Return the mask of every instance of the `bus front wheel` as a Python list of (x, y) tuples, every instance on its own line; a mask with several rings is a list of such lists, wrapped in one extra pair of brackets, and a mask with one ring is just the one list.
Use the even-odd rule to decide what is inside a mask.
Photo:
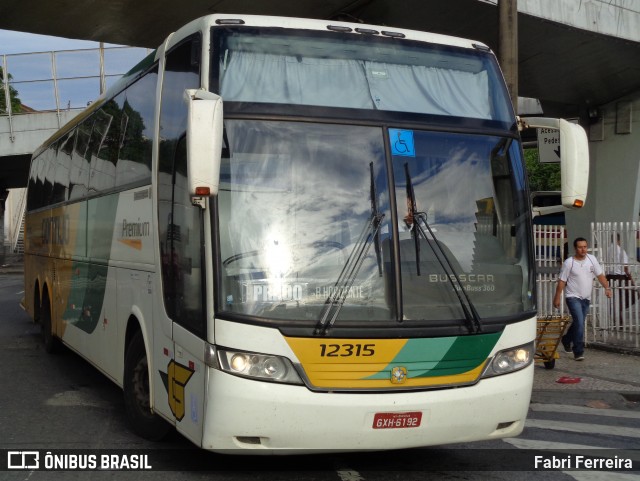
[(153, 441), (159, 441), (165, 438), (172, 428), (167, 422), (152, 412), (150, 406), (149, 377), (147, 356), (141, 331), (137, 331), (129, 345), (125, 357), (123, 386), (124, 392), (124, 402), (127, 416), (134, 432), (143, 438)]

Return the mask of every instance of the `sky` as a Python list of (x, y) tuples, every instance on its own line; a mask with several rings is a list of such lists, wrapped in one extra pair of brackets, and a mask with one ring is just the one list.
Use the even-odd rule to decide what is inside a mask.
[(22, 53), (39, 52), (86, 48), (98, 48), (100, 43), (91, 41), (78, 40), (19, 32), (6, 30), (0, 30), (0, 55)]

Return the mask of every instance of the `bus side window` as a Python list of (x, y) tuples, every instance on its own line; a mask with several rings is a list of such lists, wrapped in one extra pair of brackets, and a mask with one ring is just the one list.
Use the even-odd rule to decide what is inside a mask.
[(201, 209), (193, 206), (187, 189), (186, 168), (186, 130), (187, 106), (183, 99), (184, 89), (200, 88), (200, 66), (193, 52), (199, 49), (200, 39), (197, 35), (174, 47), (167, 55), (163, 82), (160, 121), (162, 136), (159, 151), (158, 176), (158, 201), (159, 237), (162, 262), (163, 292), (167, 314), (176, 322), (198, 335), (204, 336), (205, 326), (202, 304), (204, 298), (202, 294), (203, 285), (201, 277)]
[(174, 234), (171, 239), (172, 269), (174, 274), (172, 279), (175, 297), (175, 306), (176, 316), (174, 320), (196, 334), (204, 335), (205, 327), (203, 319), (202, 271), (201, 267), (202, 255), (202, 209), (193, 206), (187, 187), (187, 168), (186, 137), (182, 137), (178, 144), (175, 157), (174, 170), (172, 217)]
[(65, 161), (69, 158), (59, 151), (63, 140), (61, 139), (56, 142), (50, 151), (53, 158), (51, 164), (51, 169), (53, 172), (51, 175), (52, 187), (52, 191), (50, 200), (51, 204), (55, 204), (66, 201), (67, 197), (69, 177), (69, 167)]
[(117, 160), (116, 171), (116, 185), (119, 189), (124, 186), (149, 181), (151, 174), (152, 140), (151, 130), (154, 124), (152, 113), (147, 106), (154, 104), (155, 89), (158, 78), (158, 67), (156, 66), (128, 88), (126, 92), (118, 97), (119, 117), (115, 119), (117, 136), (113, 138), (114, 142), (113, 148), (116, 152)]
[(37, 210), (40, 206), (39, 196), (40, 191), (38, 191), (37, 180), (37, 167), (41, 158), (37, 157), (32, 159), (29, 178), (28, 182), (27, 199), (27, 211)]
[(92, 129), (92, 118), (90, 117), (76, 127), (75, 132), (75, 142), (73, 152), (71, 158), (70, 181), (70, 188), (69, 200), (75, 200), (80, 199), (86, 196), (88, 192), (90, 165), (89, 160), (85, 157), (88, 147), (91, 129)]
[[(113, 115), (107, 112), (105, 108), (103, 107), (93, 115), (94, 119), (92, 131), (91, 131), (87, 155), (90, 160), (89, 190), (92, 194), (113, 189), (115, 184), (115, 164), (106, 159), (105, 152), (108, 145), (108, 135), (113, 119)], [(109, 107), (109, 102), (104, 106)]]
[(44, 177), (43, 192), (43, 200), (45, 205), (49, 205), (53, 203), (54, 186), (55, 182), (55, 173), (56, 143), (52, 143), (42, 154), (43, 159), (45, 159), (44, 164), (45, 166), (43, 170)]

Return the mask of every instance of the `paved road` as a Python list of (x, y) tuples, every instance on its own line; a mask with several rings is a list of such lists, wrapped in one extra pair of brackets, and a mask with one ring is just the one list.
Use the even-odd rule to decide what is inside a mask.
[[(361, 481), (446, 479), (483, 480), (566, 480), (591, 481), (601, 479), (640, 480), (638, 471), (572, 471), (565, 467), (552, 471), (532, 470), (539, 449), (550, 449), (543, 453), (545, 457), (562, 459), (579, 454), (640, 461), (640, 383), (638, 379), (640, 357), (588, 351), (586, 362), (579, 363), (567, 358), (560, 359), (552, 371), (537, 366), (530, 415), (521, 437), (507, 440), (379, 453), (359, 453), (290, 457), (222, 456), (197, 449), (177, 435), (159, 445), (142, 440), (130, 432), (125, 419), (121, 391), (91, 366), (68, 350), (57, 356), (47, 355), (42, 348), (39, 330), (18, 306), (22, 293), (22, 281), (19, 275), (0, 275), (0, 383), (0, 467), (0, 479), (22, 480), (149, 479), (234, 481), (257, 480), (336, 481)], [(72, 471), (2, 471), (7, 450), (49, 450), (56, 454), (64, 449), (78, 453), (104, 453), (115, 448), (130, 453), (151, 453), (152, 465), (168, 467), (166, 472)], [(564, 384), (556, 382), (561, 377), (581, 377), (580, 383)], [(208, 471), (184, 470), (187, 465), (198, 467), (205, 466)]]

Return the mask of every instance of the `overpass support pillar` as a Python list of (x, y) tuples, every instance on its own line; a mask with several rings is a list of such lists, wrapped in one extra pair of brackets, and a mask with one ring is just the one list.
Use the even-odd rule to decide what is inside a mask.
[(498, 52), (499, 60), (510, 94), (512, 103), (517, 115), (518, 83), (518, 21), (517, 0), (498, 0), (499, 30), (498, 28), (499, 39)]

